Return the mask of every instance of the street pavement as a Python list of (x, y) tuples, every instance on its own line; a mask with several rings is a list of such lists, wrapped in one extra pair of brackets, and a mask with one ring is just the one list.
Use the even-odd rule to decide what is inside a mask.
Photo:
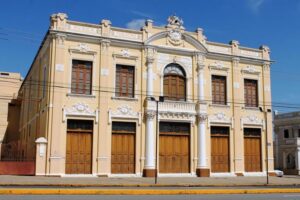
[(300, 200), (300, 193), (298, 194), (255, 194), (221, 195), (137, 195), (96, 195), (80, 195), (76, 196), (72, 195), (47, 195), (49, 196), (41, 195), (27, 195), (23, 196), (19, 195), (0, 195), (0, 200), (142, 200), (199, 200), (254, 200), (252, 199), (259, 200)]

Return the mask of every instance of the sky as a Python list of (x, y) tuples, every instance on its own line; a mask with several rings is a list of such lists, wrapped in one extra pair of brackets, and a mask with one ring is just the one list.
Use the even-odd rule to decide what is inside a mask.
[(98, 24), (103, 19), (110, 19), (113, 26), (137, 29), (143, 24), (145, 19), (152, 19), (155, 25), (165, 25), (167, 17), (174, 14), (183, 19), (186, 30), (193, 31), (200, 27), (204, 29), (204, 33), (209, 41), (227, 43), (232, 40), (238, 40), (241, 46), (256, 48), (264, 44), (271, 48), (271, 59), (275, 61), (271, 67), (272, 97), (274, 108), (280, 112), (300, 110), (300, 75), (300, 0), (183, 0), (106, 0), (18, 0), (0, 1), (0, 71), (20, 72), (24, 77), (32, 62), (45, 33), (49, 26), (49, 19), (51, 14), (60, 12), (67, 13), (70, 20), (94, 23)]

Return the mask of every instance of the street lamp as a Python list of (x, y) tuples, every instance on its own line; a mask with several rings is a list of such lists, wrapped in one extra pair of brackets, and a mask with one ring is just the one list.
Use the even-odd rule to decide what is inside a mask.
[(263, 112), (265, 120), (265, 124), (266, 136), (265, 147), (266, 145), (265, 149), (266, 153), (266, 174), (267, 184), (269, 184), (269, 180), (268, 165), (269, 164), (268, 159), (268, 145), (269, 147), (268, 138), (268, 129), (267, 124), (268, 126), (267, 119), (267, 113), (270, 113), (271, 111), (271, 109), (267, 109), (265, 110), (261, 107), (259, 107), (260, 112)]
[(158, 172), (158, 156), (159, 158), (158, 149), (158, 139), (159, 137), (158, 132), (159, 134), (158, 127), (158, 108), (159, 102), (164, 102), (164, 96), (159, 96), (159, 100), (157, 100), (153, 97), (150, 97), (150, 101), (152, 101), (156, 102), (156, 151), (155, 149), (156, 153), (156, 160), (155, 167), (156, 171), (155, 176), (155, 184), (157, 184)]

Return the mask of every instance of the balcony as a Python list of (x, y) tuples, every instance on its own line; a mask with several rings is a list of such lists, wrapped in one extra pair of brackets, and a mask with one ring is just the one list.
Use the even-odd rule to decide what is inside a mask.
[(287, 138), (289, 139), (285, 139), (284, 142), (285, 145), (298, 146), (300, 146), (300, 138)]
[[(159, 118), (160, 120), (183, 121), (195, 123), (196, 107), (196, 103), (180, 101), (166, 101), (164, 102), (159, 102), (158, 104), (158, 108)], [(156, 111), (156, 102), (154, 101), (147, 101), (146, 108), (147, 111)]]

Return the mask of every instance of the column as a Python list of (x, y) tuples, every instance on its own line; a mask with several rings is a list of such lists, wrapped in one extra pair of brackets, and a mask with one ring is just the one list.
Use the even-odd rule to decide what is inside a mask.
[(300, 147), (297, 147), (297, 149), (295, 157), (296, 159), (295, 158), (296, 164), (296, 170), (298, 171), (297, 174), (300, 175)]
[(146, 90), (147, 97), (149, 97), (153, 96), (153, 70), (154, 54), (155, 50), (152, 48), (148, 48), (147, 50), (146, 48), (147, 58), (146, 56), (147, 72), (147, 86)]
[(145, 148), (145, 164), (143, 172), (143, 176), (146, 177), (153, 177), (155, 176), (157, 171), (156, 168), (156, 160), (155, 156), (156, 150), (155, 146), (156, 144), (156, 137), (155, 132), (154, 119), (156, 114), (155, 107), (155, 102), (151, 102), (149, 98), (153, 96), (153, 69), (154, 57), (155, 49), (151, 48), (147, 48), (146, 51), (147, 77), (146, 94), (147, 94), (145, 110), (146, 126)]
[(156, 140), (154, 125), (154, 120), (156, 113), (153, 111), (147, 111), (145, 115), (146, 119), (146, 134), (145, 143), (146, 141), (145, 148), (145, 164), (143, 172), (143, 176), (146, 177), (154, 177), (156, 173), (156, 169), (155, 162), (156, 164), (155, 153), (155, 145), (156, 143), (155, 138)]
[(210, 173), (210, 171), (207, 164), (206, 139), (206, 131), (207, 109), (207, 103), (205, 102), (204, 93), (205, 93), (204, 88), (204, 67), (205, 69), (204, 61), (205, 57), (202, 55), (197, 55), (197, 60), (198, 82), (198, 97), (197, 114), (198, 118), (197, 123), (198, 127), (197, 132), (197, 147), (198, 145), (197, 152), (198, 156), (196, 174), (200, 177), (209, 177)]

